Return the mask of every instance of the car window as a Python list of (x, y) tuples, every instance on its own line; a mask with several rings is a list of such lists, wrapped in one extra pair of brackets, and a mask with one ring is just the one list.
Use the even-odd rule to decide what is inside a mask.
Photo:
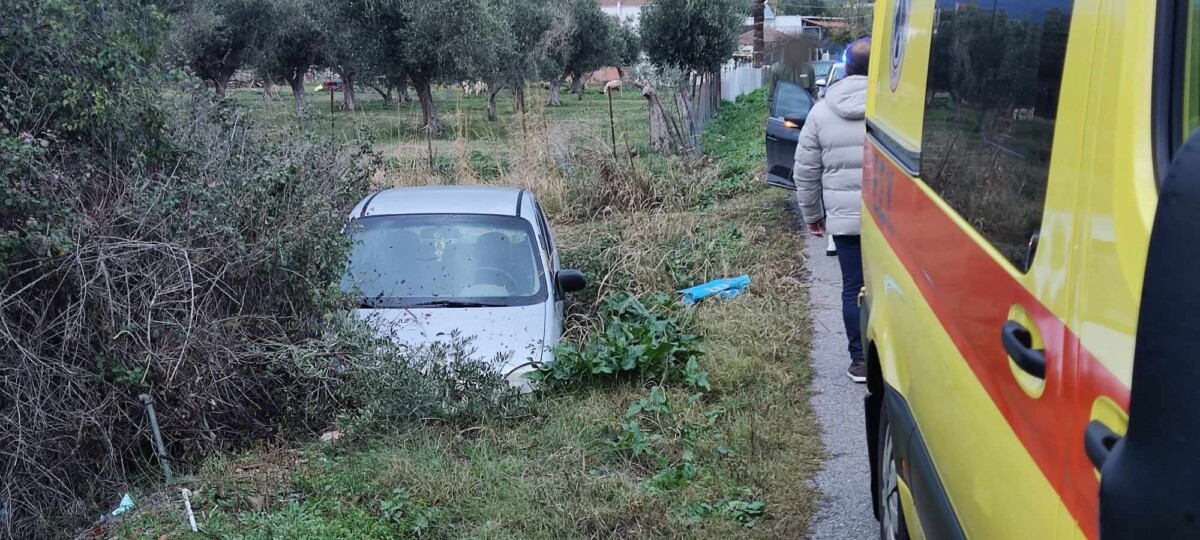
[(828, 80), (828, 84), (830, 85), (844, 78), (845, 78), (845, 73), (844, 64), (839, 64), (832, 69), (831, 74)]
[(552, 255), (554, 248), (554, 244), (552, 235), (544, 214), (539, 203), (535, 201), (534, 204), (535, 212), (543, 241), (543, 246), (547, 256)]
[(814, 62), (810, 64), (814, 70), (814, 74), (817, 79), (825, 78), (832, 70), (834, 63), (832, 62)]
[(927, 82), (932, 98), (925, 110), (920, 163), (920, 177), (1017, 268), (1024, 267), (1031, 236), (1040, 229), (1072, 7), (1071, 0), (998, 0), (978, 5), (948, 0), (937, 0)]
[(353, 244), (347, 270), (342, 281), (343, 291), (360, 291), (368, 307), (409, 307), (434, 301), (457, 301), (499, 305), (528, 305), (544, 301), (546, 296), (544, 267), (535, 244), (533, 229), (527, 221), (517, 217), (482, 215), (403, 215), (367, 217), (356, 221), (350, 229)]
[(789, 115), (806, 115), (814, 104), (813, 96), (798, 84), (788, 81), (779, 81), (776, 86), (774, 99), (772, 105), (772, 117), (780, 118)]

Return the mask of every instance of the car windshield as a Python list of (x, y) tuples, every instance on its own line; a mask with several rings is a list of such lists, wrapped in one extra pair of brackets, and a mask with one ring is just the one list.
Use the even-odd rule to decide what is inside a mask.
[(776, 98), (773, 104), (774, 109), (773, 116), (779, 118), (796, 115), (802, 116), (807, 114), (814, 104), (813, 96), (806, 90), (797, 84), (789, 82), (781, 81), (776, 87)]
[(547, 294), (543, 266), (537, 252), (533, 229), (527, 221), (517, 217), (486, 215), (405, 215), (369, 217), (357, 220), (348, 229), (354, 241), (347, 270), (342, 281), (343, 291), (361, 293), (363, 307), (393, 308), (398, 307), (473, 307), (530, 305), (545, 301)]
[(832, 69), (830, 77), (828, 79), (828, 83), (831, 84), (844, 78), (845, 74), (844, 64), (838, 64)]
[(820, 62), (812, 62), (811, 65), (814, 71), (815, 77), (819, 79), (825, 78), (832, 70), (834, 62), (822, 61)]

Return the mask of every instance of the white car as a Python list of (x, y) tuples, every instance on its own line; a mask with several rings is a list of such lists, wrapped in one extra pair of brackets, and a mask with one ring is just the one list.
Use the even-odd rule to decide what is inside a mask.
[(449, 343), (453, 334), (472, 338), (477, 357), (491, 362), (513, 386), (528, 390), (529, 382), (523, 376), (535, 369), (534, 364), (552, 361), (550, 350), (563, 335), (563, 295), (586, 287), (586, 279), (579, 270), (561, 270), (553, 233), (535, 197), (525, 189), (473, 186), (391, 188), (366, 197), (352, 210), (348, 230), (355, 240), (342, 289), (363, 294), (359, 315), (408, 344), (420, 345), (438, 341)]
[(829, 87), (829, 86), (845, 78), (845, 63), (839, 62), (834, 64), (828, 76), (825, 80), (817, 80), (817, 99), (823, 99)]

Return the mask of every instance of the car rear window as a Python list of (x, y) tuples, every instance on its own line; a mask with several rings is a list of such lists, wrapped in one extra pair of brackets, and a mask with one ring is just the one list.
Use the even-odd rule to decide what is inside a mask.
[(409, 307), (450, 302), (505, 306), (528, 305), (543, 302), (547, 297), (546, 280), (533, 229), (527, 221), (518, 217), (464, 214), (460, 215), (417, 215), (375, 216), (356, 220), (349, 228), (353, 246), (342, 284), (343, 290), (360, 294), (365, 307)]

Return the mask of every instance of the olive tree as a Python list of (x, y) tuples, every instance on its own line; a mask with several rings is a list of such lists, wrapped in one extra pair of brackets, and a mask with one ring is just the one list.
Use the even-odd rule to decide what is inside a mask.
[(196, 76), (212, 84), (218, 97), (223, 96), (234, 73), (250, 62), (263, 45), (264, 30), (268, 25), (269, 5), (262, 0), (200, 0), (174, 14), (171, 36), (171, 42), (176, 52)]
[(357, 95), (355, 91), (355, 85), (359, 80), (360, 75), (367, 73), (370, 65), (378, 59), (376, 48), (378, 44), (377, 40), (366, 37), (363, 33), (370, 27), (371, 0), (343, 0), (336, 2), (316, 4), (317, 14), (325, 23), (325, 33), (324, 48), (321, 54), (322, 63), (331, 70), (337, 73), (343, 84), (342, 109), (353, 110), (357, 108)]
[(503, 26), (496, 42), (497, 61), (482, 70), (482, 79), (488, 84), (488, 120), (497, 120), (496, 97), (505, 87), (512, 91), (517, 109), (524, 110), (524, 91), (526, 83), (537, 75), (540, 62), (546, 51), (546, 37), (554, 21), (551, 6), (551, 0), (496, 0), (494, 4)]
[(399, 0), (397, 4), (403, 7), (407, 20), (406, 28), (389, 30), (396, 33), (398, 49), (387, 53), (400, 55), (398, 60), (415, 89), (422, 107), (423, 127), (435, 135), (443, 132), (444, 128), (439, 118), (432, 91), (433, 83), (451, 83), (470, 78), (479, 78), (486, 68), (497, 61), (497, 47), (502, 44), (503, 24), (496, 8), (486, 0), (441, 0), (434, 2), (423, 0)]
[(675, 69), (694, 74), (708, 74), (718, 72), (722, 64), (731, 58), (737, 47), (737, 41), (750, 5), (746, 0), (711, 0), (704, 2), (696, 2), (692, 0), (658, 0), (643, 9), (640, 26), (641, 46), (651, 63), (660, 68)]
[(315, 16), (316, 0), (266, 0), (269, 4), (269, 25), (257, 67), (264, 76), (286, 81), (294, 94), (297, 116), (307, 116), (308, 105), (305, 87), (305, 76), (311, 68), (321, 62), (328, 38), (326, 24)]
[(550, 78), (550, 92), (547, 104), (553, 106), (561, 105), (561, 83), (569, 77), (578, 80), (585, 74), (615, 62), (612, 36), (617, 26), (614, 21), (601, 10), (597, 0), (554, 0), (554, 19), (547, 41), (547, 53), (543, 62), (543, 67)]

